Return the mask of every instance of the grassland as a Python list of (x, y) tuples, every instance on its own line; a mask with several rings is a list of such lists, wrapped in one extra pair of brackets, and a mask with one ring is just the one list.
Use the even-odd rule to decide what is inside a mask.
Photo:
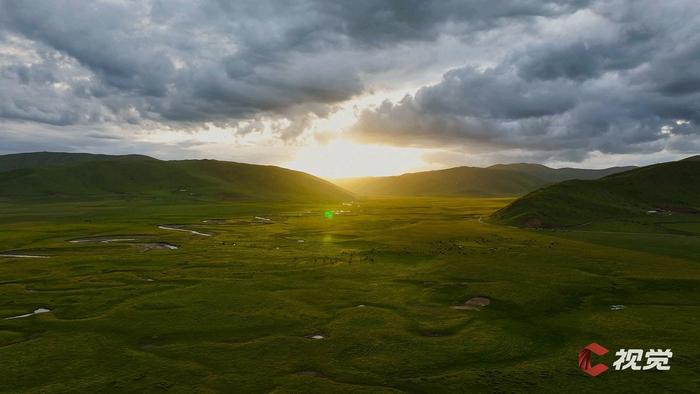
[[(431, 392), (697, 392), (700, 388), (700, 291), (700, 219), (665, 215), (643, 230), (620, 223), (570, 231), (535, 231), (483, 223), (482, 219), (511, 201), (507, 199), (426, 198), (360, 200), (352, 205), (287, 203), (151, 201), (147, 200), (83, 202), (0, 203), (0, 254), (41, 255), (49, 258), (0, 257), (0, 318), (22, 315), (43, 307), (51, 312), (0, 322), (0, 392)], [(593, 340), (613, 350), (621, 348), (671, 348), (674, 353), (669, 372), (609, 371), (594, 379), (577, 370), (576, 357), (580, 348)], [(480, 311), (451, 309), (474, 296), (488, 297), (492, 302)], [(159, 229), (163, 225), (210, 235)], [(613, 353), (597, 359), (611, 365)], [(612, 311), (612, 304), (625, 304), (625, 309)], [(158, 248), (161, 242), (179, 249)], [(325, 211), (338, 211), (327, 219)]]

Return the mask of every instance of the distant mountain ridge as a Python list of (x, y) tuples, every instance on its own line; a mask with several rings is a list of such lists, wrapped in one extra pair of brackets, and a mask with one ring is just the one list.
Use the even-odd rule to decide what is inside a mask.
[(522, 195), (549, 184), (570, 179), (597, 179), (612, 174), (636, 168), (637, 167), (616, 167), (599, 170), (569, 168), (555, 169), (539, 164), (518, 163), (520, 164), (498, 164), (487, 168), (475, 167), (458, 167), (447, 169), (412, 173), (396, 176), (341, 179), (333, 182), (358, 195), (435, 196), (465, 196), (484, 197), (513, 196)]
[(499, 164), (487, 167), (493, 169), (498, 169), (514, 171), (525, 173), (539, 177), (550, 182), (559, 182), (567, 180), (576, 179), (586, 180), (597, 179), (613, 174), (631, 170), (638, 167), (633, 166), (613, 167), (602, 169), (561, 168), (552, 168), (540, 164), (522, 163), (517, 163), (513, 164)]
[(602, 220), (637, 217), (658, 212), (700, 213), (700, 156), (694, 156), (680, 161), (657, 164), (607, 176), (597, 180), (572, 180), (552, 185), (535, 191), (517, 200), (492, 215), (492, 219), (500, 223), (528, 227), (562, 227), (579, 225)]
[(354, 198), (350, 193), (327, 181), (308, 174), (279, 167), (210, 160), (195, 160), (165, 161), (142, 155), (131, 155), (119, 156), (65, 153), (39, 152), (0, 156), (0, 197), (12, 200), (50, 198), (90, 199), (108, 197), (145, 197), (299, 201), (346, 201)]

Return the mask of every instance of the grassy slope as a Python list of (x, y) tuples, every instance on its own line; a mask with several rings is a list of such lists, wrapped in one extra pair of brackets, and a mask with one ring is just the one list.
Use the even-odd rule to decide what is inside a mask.
[(336, 181), (337, 184), (355, 193), (364, 195), (429, 196), (448, 196), (452, 195), (473, 196), (511, 196), (525, 193), (545, 184), (543, 180), (534, 176), (511, 171), (469, 167), (458, 167), (450, 169), (406, 174), (398, 176), (348, 179)]
[(32, 163), (28, 158), (26, 168), (0, 172), (0, 196), (11, 199), (56, 197), (79, 198), (101, 198), (107, 196), (152, 196), (172, 198), (259, 199), (285, 201), (338, 201), (352, 198), (349, 193), (328, 182), (304, 173), (276, 167), (207, 160), (162, 161), (143, 156), (126, 156), (90, 158), (80, 155), (72, 158), (63, 156), (58, 160), (41, 161), (45, 155), (39, 154), (39, 158)]
[(31, 153), (24, 153), (0, 155), (0, 172), (21, 169), (72, 165), (80, 163), (99, 161), (132, 160), (138, 159), (156, 161), (157, 159), (141, 155), (109, 155), (82, 153), (44, 152), (35, 152)]
[(636, 217), (646, 215), (647, 210), (660, 209), (681, 211), (700, 207), (700, 160), (693, 158), (686, 160), (649, 166), (591, 181), (567, 181), (532, 192), (492, 215), (499, 222), (521, 226), (550, 227), (577, 225), (602, 220)]
[(355, 193), (363, 195), (430, 196), (511, 196), (524, 194), (550, 183), (570, 179), (595, 179), (634, 167), (617, 167), (600, 170), (577, 169), (571, 168), (555, 169), (536, 164), (499, 164), (488, 168), (468, 167), (458, 167), (449, 169), (406, 174), (398, 176), (358, 178), (337, 180), (335, 183)]

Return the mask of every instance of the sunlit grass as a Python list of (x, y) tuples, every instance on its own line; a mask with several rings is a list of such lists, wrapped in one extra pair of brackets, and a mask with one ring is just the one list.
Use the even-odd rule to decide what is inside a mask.
[[(15, 320), (0, 320), (0, 357), (3, 361), (2, 388), (8, 391), (62, 392), (69, 391), (222, 391), (226, 392), (371, 391), (441, 392), (467, 390), (476, 392), (575, 391), (583, 387), (602, 390), (612, 384), (639, 391), (662, 385), (692, 392), (698, 375), (695, 361), (700, 350), (697, 332), (700, 239), (671, 232), (643, 235), (564, 231), (526, 231), (479, 221), (511, 199), (420, 198), (384, 199), (356, 202), (352, 207), (285, 203), (164, 203), (111, 201), (28, 205), (0, 204), (0, 250), (51, 255), (41, 260), (0, 258), (0, 318), (24, 314), (43, 306), (52, 312)], [(593, 380), (577, 371), (576, 354), (580, 347), (594, 340), (610, 348), (633, 347), (673, 348), (675, 356), (669, 373), (609, 373)], [(68, 243), (73, 238), (113, 236), (178, 245), (179, 250), (145, 249), (138, 244)], [(492, 303), (480, 311), (450, 309), (475, 296), (488, 297)], [(215, 235), (207, 237), (156, 228), (164, 222)], [(687, 223), (673, 231), (698, 232), (700, 225)], [(625, 310), (610, 311), (610, 304), (626, 304)], [(327, 220), (327, 212), (349, 211)]]

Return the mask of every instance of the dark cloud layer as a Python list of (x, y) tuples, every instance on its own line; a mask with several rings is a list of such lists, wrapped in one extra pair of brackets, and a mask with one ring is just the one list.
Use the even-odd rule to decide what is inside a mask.
[[(517, 148), (545, 153), (549, 157), (580, 159), (593, 150), (608, 153), (650, 152), (697, 145), (700, 96), (700, 5), (695, 1), (554, 1), (526, 0), (500, 1), (419, 1), (415, 0), (301, 1), (31, 1), (0, 0), (0, 122), (21, 122), (49, 127), (54, 132), (89, 129), (90, 125), (197, 129), (208, 123), (225, 125), (245, 134), (262, 124), (259, 119), (271, 119), (279, 139), (293, 139), (305, 131), (314, 117), (325, 117), (339, 104), (374, 89), (377, 77), (391, 71), (402, 87), (401, 75), (416, 75), (416, 69), (430, 62), (424, 49), (451, 40), (462, 67), (445, 66), (442, 80), (400, 100), (362, 111), (357, 124), (348, 132), (358, 140), (401, 145), (430, 147), (457, 146), (494, 150)], [(84, 139), (110, 140), (84, 133)]]
[[(366, 64), (354, 58), (366, 52), (374, 53), (399, 43), (432, 40), (448, 29), (455, 35), (492, 27), (503, 19), (563, 13), (573, 7), (559, 2), (507, 2), (495, 7), (486, 2), (362, 1), (344, 2), (304, 1), (102, 2), (60, 1), (20, 2), (7, 0), (0, 3), (0, 37), (6, 40), (16, 37), (30, 41), (39, 58), (29, 65), (11, 64), (2, 68), (3, 99), (0, 114), (5, 118), (23, 119), (60, 125), (82, 122), (118, 121), (137, 122), (144, 120), (187, 122), (235, 121), (264, 113), (289, 114), (309, 112), (324, 115), (328, 105), (344, 101), (367, 89), (359, 75), (395, 66), (391, 59)], [(63, 91), (55, 91), (58, 82), (63, 83)]]
[(579, 21), (602, 27), (600, 32), (557, 32), (550, 38), (545, 31), (536, 43), (515, 49), (499, 63), (486, 68), (463, 67), (447, 72), (439, 83), (422, 88), (398, 102), (385, 102), (377, 108), (364, 110), (352, 131), (356, 138), (367, 141), (408, 145), (437, 146), (459, 145), (495, 149), (520, 149), (549, 152), (547, 158), (582, 160), (589, 152), (616, 153), (643, 153), (677, 148), (681, 139), (684, 146), (697, 146), (700, 117), (700, 4), (692, 1), (680, 2), (605, 2), (593, 5)]

